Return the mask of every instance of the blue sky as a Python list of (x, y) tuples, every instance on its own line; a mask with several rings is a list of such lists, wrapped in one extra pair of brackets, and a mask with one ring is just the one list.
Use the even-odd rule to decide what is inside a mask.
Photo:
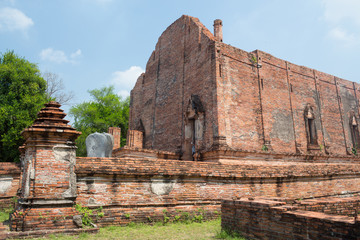
[[(158, 38), (166, 28), (183, 14), (197, 17), (212, 33), (214, 20), (218, 18), (223, 20), (223, 38), (225, 43), (249, 51), (258, 49), (294, 63), (306, 66), (356, 82), (360, 81), (360, 73), (358, 66), (360, 62), (360, 0), (268, 0), (247, 1), (237, 0), (207, 0), (157, 1), (133, 0), (129, 1), (115, 0), (0, 0), (0, 52), (11, 50), (32, 62), (37, 63), (41, 71), (49, 71), (57, 74), (63, 79), (66, 90), (74, 92), (76, 96), (70, 104), (76, 104), (90, 99), (87, 91), (112, 84), (116, 86), (116, 92), (123, 96), (128, 95), (140, 73), (144, 71), (147, 61), (155, 47)], [(70, 106), (64, 106), (66, 113)]]

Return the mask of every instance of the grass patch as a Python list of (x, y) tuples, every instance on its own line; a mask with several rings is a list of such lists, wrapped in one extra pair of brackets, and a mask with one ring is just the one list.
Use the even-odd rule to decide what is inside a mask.
[(245, 238), (240, 234), (236, 232), (230, 232), (225, 230), (221, 230), (221, 231), (217, 233), (216, 238), (217, 239), (235, 240), (245, 240)]
[(13, 209), (12, 207), (8, 207), (10, 208), (0, 209), (0, 222), (3, 222), (9, 220), (10, 213), (14, 210)]
[[(154, 222), (153, 225), (139, 224), (131, 222), (128, 226), (110, 226), (101, 228), (97, 234), (93, 234), (83, 233), (78, 235), (72, 236), (60, 234), (56, 235), (50, 235), (46, 238), (33, 238), (36, 239), (49, 239), (70, 240), (74, 239), (99, 240), (106, 240), (110, 239), (115, 240), (131, 240), (135, 239), (144, 240), (153, 239), (164, 240), (170, 239), (183, 240), (192, 239), (202, 240), (215, 239), (238, 240), (246, 240), (236, 233), (231, 233), (221, 230), (221, 222), (220, 218), (210, 221), (202, 222), (202, 218), (198, 219), (200, 217), (194, 217), (194, 219), (190, 219), (190, 215), (181, 220), (175, 218), (173, 223), (168, 221), (164, 222)], [(11, 213), (13, 209), (9, 207), (5, 209), (0, 209), (0, 223), (9, 219), (9, 213)], [(164, 212), (164, 216), (167, 217), (166, 212)]]
[[(233, 235), (221, 230), (221, 219), (209, 221), (200, 223), (196, 222), (190, 223), (172, 223), (164, 225), (162, 222), (156, 223), (153, 226), (144, 224), (131, 224), (125, 227), (117, 226), (109, 226), (100, 229), (99, 233), (95, 234), (90, 234), (84, 233), (77, 236), (55, 235), (51, 235), (47, 238), (49, 239), (68, 240), (73, 239), (100, 240), (106, 240), (110, 239), (115, 240), (134, 240), (132, 239), (143, 240), (153, 239), (162, 240), (195, 240), (193, 239), (202, 240), (216, 239), (239, 240), (246, 240), (237, 235)], [(40, 240), (45, 238), (36, 238)]]
[(0, 214), (0, 222), (3, 222), (9, 219), (9, 213), (7, 213), (3, 211), (1, 211)]

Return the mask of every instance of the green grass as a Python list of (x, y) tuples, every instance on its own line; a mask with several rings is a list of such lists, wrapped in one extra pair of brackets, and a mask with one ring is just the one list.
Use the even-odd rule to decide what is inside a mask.
[[(118, 226), (112, 226), (101, 228), (98, 234), (90, 234), (84, 233), (77, 236), (53, 235), (48, 236), (48, 239), (71, 240), (69, 239), (103, 240), (143, 240), (155, 239), (160, 240), (186, 240), (188, 239), (195, 240), (224, 239), (231, 240), (246, 240), (238, 236), (229, 234), (222, 230), (221, 232), (220, 219), (199, 223), (192, 223), (188, 224), (184, 223), (175, 223), (163, 225), (162, 223), (156, 223), (152, 226), (143, 224), (132, 224), (129, 226), (124, 227)], [(36, 238), (40, 240), (45, 238)]]
[(11, 208), (8, 208), (4, 209), (0, 209), (0, 222), (1, 222), (5, 221), (9, 219), (9, 213), (12, 212), (13, 209)]
[[(169, 239), (184, 240), (188, 239), (195, 240), (221, 239), (232, 240), (246, 240), (237, 234), (232, 234), (221, 230), (221, 218), (214, 220), (200, 223), (196, 222), (188, 223), (181, 222), (177, 223), (169, 223), (164, 225), (162, 222), (158, 222), (153, 225), (139, 224), (132, 223), (125, 227), (123, 226), (110, 226), (101, 228), (97, 234), (89, 234), (85, 233), (75, 236), (63, 235), (63, 234), (47, 236), (47, 239), (72, 240), (72, 239), (101, 240), (131, 240), (145, 240), (153, 239), (162, 240)], [(12, 208), (0, 209), (0, 223), (9, 219), (9, 214), (12, 210)], [(38, 239), (46, 239), (44, 238), (35, 238)]]

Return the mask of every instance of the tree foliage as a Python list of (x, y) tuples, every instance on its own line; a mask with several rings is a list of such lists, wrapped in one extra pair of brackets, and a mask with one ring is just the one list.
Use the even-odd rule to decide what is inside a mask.
[(13, 51), (9, 51), (2, 54), (0, 54), (0, 161), (19, 161), (19, 156), (18, 147), (22, 145), (24, 140), (20, 134), (23, 129), (30, 126), (36, 118), (37, 113), (47, 101), (46, 94), (46, 81), (42, 78), (39, 70), (36, 64), (31, 63), (23, 58), (19, 57)]
[(121, 127), (121, 145), (123, 146), (126, 141), (126, 136), (128, 127), (128, 123), (130, 99), (129, 98), (123, 99), (121, 97), (114, 93), (114, 86), (106, 87), (89, 91), (90, 94), (93, 100), (73, 106), (70, 110), (70, 114), (74, 119), (73, 127), (82, 132), (82, 135), (77, 139), (76, 143), (78, 148), (77, 151), (77, 156), (86, 156), (86, 151), (85, 140), (88, 135), (95, 132), (107, 132), (109, 127)]

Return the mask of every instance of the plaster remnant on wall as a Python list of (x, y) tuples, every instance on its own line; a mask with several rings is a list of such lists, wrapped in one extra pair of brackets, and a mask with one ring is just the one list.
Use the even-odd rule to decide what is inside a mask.
[(88, 200), (88, 204), (92, 205), (93, 204), (97, 204), (97, 203), (95, 199), (90, 197)]
[(75, 164), (76, 158), (75, 152), (74, 149), (76, 149), (72, 146), (62, 145), (57, 145), (53, 147), (54, 155), (56, 161), (67, 161), (71, 163), (69, 164)]
[(239, 133), (239, 135), (235, 135), (235, 133), (233, 137), (234, 139), (238, 139), (245, 140), (249, 138), (251, 139), (255, 137), (256, 135), (257, 137), (257, 133), (254, 131), (245, 132), (240, 130)]
[(9, 176), (5, 176), (7, 175), (3, 176), (0, 176), (0, 194), (3, 194), (7, 192), (11, 187), (13, 181), (13, 177)]
[(328, 142), (332, 142), (332, 140), (325, 126), (323, 128), (325, 140)]
[(169, 194), (172, 190), (175, 184), (176, 180), (170, 179), (151, 179), (151, 190), (154, 194), (159, 195), (165, 195)]
[(69, 162), (69, 170), (70, 168), (69, 175), (69, 187), (66, 191), (62, 193), (62, 197), (66, 198), (70, 197), (74, 197), (77, 195), (76, 192), (76, 176), (75, 172), (76, 156), (75, 148), (74, 146), (62, 145), (57, 145), (53, 147), (54, 156), (56, 161), (65, 161)]
[(203, 138), (203, 118), (199, 119), (196, 119), (195, 122), (195, 139), (198, 140), (202, 140)]
[(83, 181), (88, 182), (102, 181), (106, 181), (108, 179), (105, 177), (92, 176), (90, 177), (78, 177), (77, 181), (80, 182), (85, 182)]
[(191, 138), (192, 136), (192, 131), (193, 131), (190, 125), (185, 125), (185, 138)]
[(30, 178), (32, 167), (32, 162), (33, 156), (30, 150), (25, 152), (24, 163), (24, 180), (24, 185), (22, 190), (23, 192), (23, 197), (27, 197), (29, 196), (30, 184)]
[(294, 133), (292, 119), (290, 115), (289, 114), (285, 114), (279, 110), (275, 110), (272, 114), (274, 121), (274, 122), (270, 136), (272, 138), (277, 138), (287, 143), (294, 141), (294, 136), (293, 131)]
[(30, 179), (33, 180), (35, 179), (35, 169), (31, 169), (30, 172)]

